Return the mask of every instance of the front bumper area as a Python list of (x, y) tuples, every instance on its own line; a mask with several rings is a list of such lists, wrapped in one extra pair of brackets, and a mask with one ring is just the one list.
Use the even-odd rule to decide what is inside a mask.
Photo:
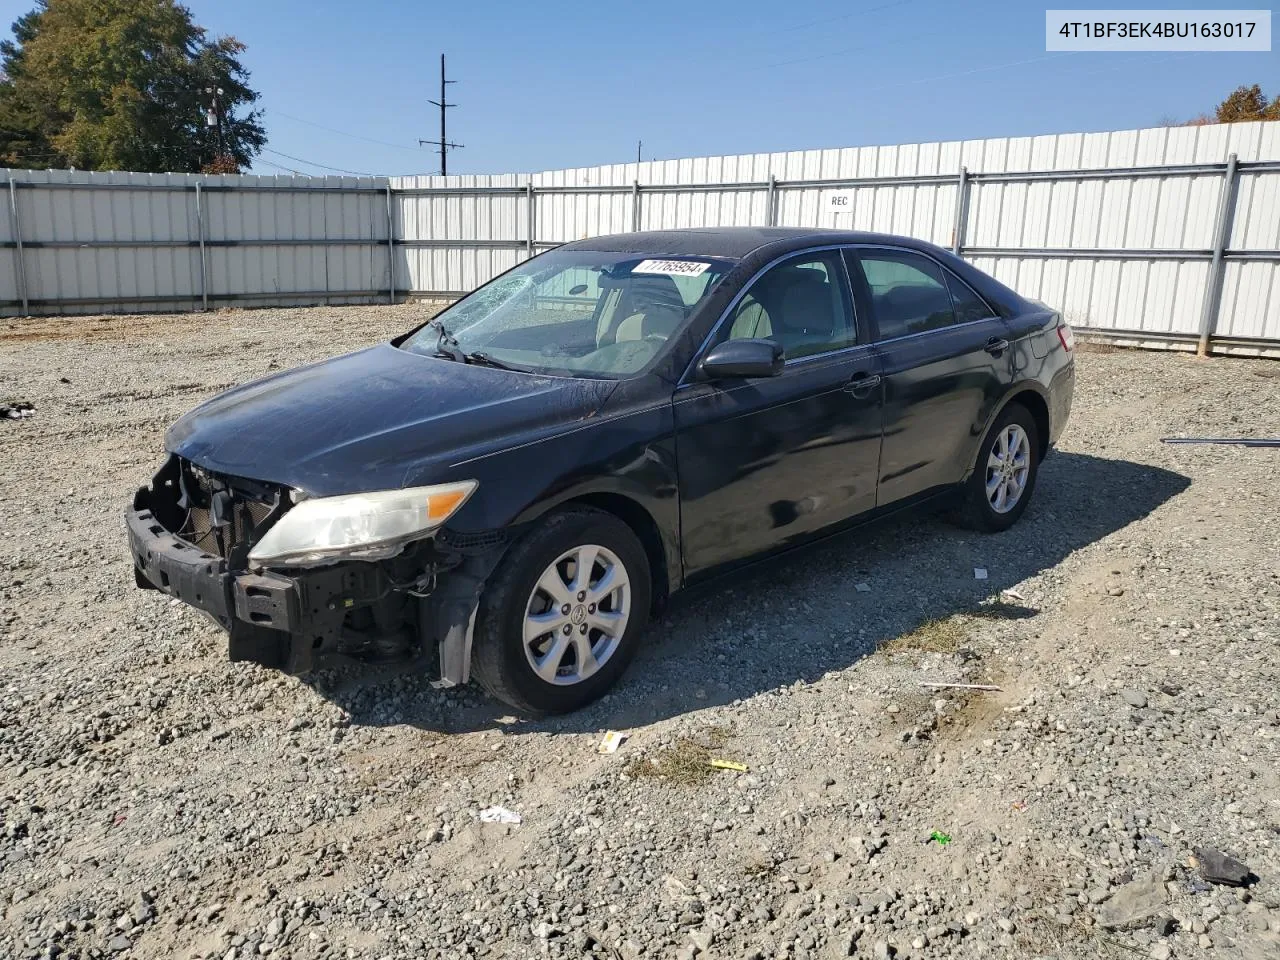
[[(174, 500), (179, 491), (186, 498), (190, 482), (183, 488), (179, 466), (171, 460), (150, 487), (139, 488), (125, 516), (137, 587), (158, 590), (210, 615), (229, 633), (228, 654), (232, 661), (252, 661), (293, 674), (308, 673), (331, 662), (419, 661), (424, 671), (446, 685), (464, 684), (469, 678), (471, 632), (482, 586), (505, 550), (506, 534), (463, 537), (442, 530), (433, 538), (412, 543), (399, 556), (381, 561), (341, 561), (322, 566), (283, 570), (250, 570), (246, 561), (248, 545), (241, 539), (224, 551), (224, 538), (212, 536), (196, 524), (196, 537), (189, 536), (191, 509)], [(208, 552), (192, 539), (212, 545), (227, 557)]]
[[(208, 554), (165, 529), (148, 506), (149, 488), (141, 489), (125, 516), (137, 586), (159, 590), (211, 615), (230, 634), (229, 651), (231, 660), (251, 660), (297, 674), (314, 668), (315, 651), (323, 645), (323, 635), (335, 619), (340, 626), (345, 601), (319, 584), (301, 585), (299, 580), (273, 574), (231, 573), (224, 558)], [(320, 607), (314, 612), (323, 616), (303, 616), (301, 602), (303, 596)]]

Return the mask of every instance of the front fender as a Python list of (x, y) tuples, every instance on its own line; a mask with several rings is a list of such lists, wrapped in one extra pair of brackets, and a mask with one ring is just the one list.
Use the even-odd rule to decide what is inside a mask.
[(477, 491), (449, 524), (450, 528), (465, 533), (481, 534), (526, 525), (570, 501), (590, 500), (608, 509), (610, 498), (622, 498), (629, 514), (632, 506), (643, 511), (661, 541), (670, 587), (675, 590), (682, 578), (680, 557), (679, 496), (670, 402), (665, 402), (601, 420), (534, 443), (519, 446), (456, 466), (455, 470), (480, 481)]

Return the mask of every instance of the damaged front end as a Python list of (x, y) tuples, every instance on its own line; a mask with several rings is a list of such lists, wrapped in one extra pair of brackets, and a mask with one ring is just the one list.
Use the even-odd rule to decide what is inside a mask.
[(162, 591), (205, 612), (228, 631), (230, 659), (253, 661), (298, 675), (341, 660), (369, 662), (416, 660), (448, 686), (468, 681), (471, 636), (481, 588), (506, 547), (506, 534), (460, 535), (442, 527), (380, 551), (377, 559), (351, 559), (338, 555), (279, 565), (255, 561), (250, 552), (297, 502), (294, 492), (284, 487), (211, 472), (173, 454), (150, 483), (136, 493), (126, 518), (137, 586)]

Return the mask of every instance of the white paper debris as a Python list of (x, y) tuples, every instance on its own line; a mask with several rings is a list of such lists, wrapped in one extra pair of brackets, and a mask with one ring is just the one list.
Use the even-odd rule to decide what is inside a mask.
[(479, 818), (482, 822), (514, 824), (522, 824), (522, 819), (519, 814), (500, 806), (493, 806), (480, 811)]
[(617, 751), (622, 744), (627, 738), (627, 734), (611, 730), (606, 732), (602, 740), (598, 746), (598, 752), (603, 753), (613, 753)]
[(974, 580), (984, 580), (988, 579), (988, 573), (986, 568), (974, 567)]

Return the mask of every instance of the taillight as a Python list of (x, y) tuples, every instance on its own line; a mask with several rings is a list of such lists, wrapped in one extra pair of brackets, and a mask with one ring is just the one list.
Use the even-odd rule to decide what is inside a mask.
[(1057, 333), (1064, 350), (1069, 352), (1073, 350), (1074, 344), (1074, 332), (1070, 326), (1064, 322), (1057, 327)]

